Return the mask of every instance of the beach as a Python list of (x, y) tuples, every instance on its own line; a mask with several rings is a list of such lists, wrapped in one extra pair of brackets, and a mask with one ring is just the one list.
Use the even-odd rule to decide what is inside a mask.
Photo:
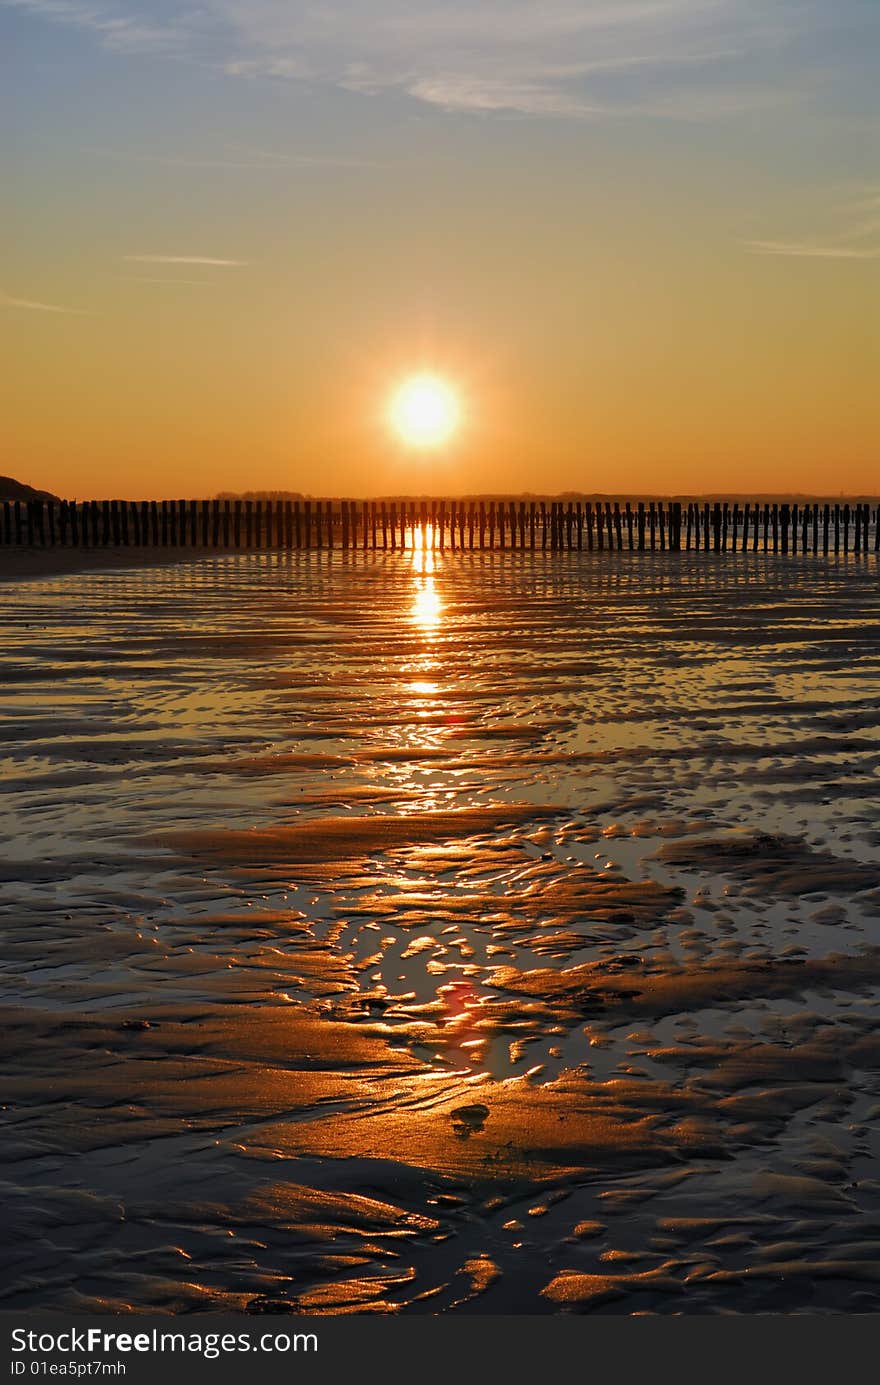
[(3, 1308), (117, 1312), (628, 1313), (876, 1312), (880, 1307), (880, 1041), (877, 1030), (880, 971), (880, 583), (874, 554), (826, 559), (758, 554), (204, 553), (50, 549), (0, 558), (4, 640), (0, 650), (2, 1030), (6, 1069), (2, 1179), (14, 1235), (4, 1247)]

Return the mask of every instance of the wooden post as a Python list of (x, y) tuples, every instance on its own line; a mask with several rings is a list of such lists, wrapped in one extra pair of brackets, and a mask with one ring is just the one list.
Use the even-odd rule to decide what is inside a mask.
[(632, 552), (634, 547), (634, 518), (630, 501), (625, 502), (625, 512), (628, 548)]
[(849, 535), (850, 513), (850, 507), (847, 502), (843, 508), (843, 533), (844, 539), (843, 550), (846, 555), (849, 551)]
[(744, 505), (743, 516), (742, 539), (742, 552), (748, 552), (748, 546), (750, 506), (748, 502)]
[(787, 554), (789, 550), (789, 540), (790, 508), (788, 503), (782, 503), (781, 508), (781, 532), (782, 550), (783, 554)]
[(645, 506), (644, 502), (637, 502), (637, 523), (638, 551), (644, 552), (646, 545), (646, 523)]
[(671, 546), (673, 551), (680, 553), (682, 548), (681, 538), (682, 534), (682, 505), (680, 501), (674, 501), (672, 509), (673, 513), (672, 532), (672, 541)]

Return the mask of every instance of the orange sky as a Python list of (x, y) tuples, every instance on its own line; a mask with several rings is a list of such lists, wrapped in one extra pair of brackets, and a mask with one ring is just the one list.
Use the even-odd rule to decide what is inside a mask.
[[(775, 49), (746, 4), (624, 3), (613, 12), (590, 0), (571, 0), (544, 12), (502, 0), (487, 5), (478, 31), (467, 8), (420, 3), (416, 20), (390, 0), (376, 5), (384, 46), (353, 22), (332, 35), (230, 18), (209, 2), (199, 32), (169, 4), (168, 30), (146, 31), (131, 0), (124, 44), (75, 5), (5, 11), (13, 57), (3, 149), (14, 210), (2, 228), (5, 274), (0, 284), (2, 472), (69, 496), (209, 495), (221, 490), (290, 489), (319, 494), (594, 490), (620, 492), (792, 490), (833, 494), (878, 489), (880, 192), (871, 180), (877, 101), (860, 57), (869, 12), (853, 0), (849, 37), (811, 31), (801, 8), (779, 0)], [(426, 368), (446, 377), (462, 396), (463, 424), (450, 444), (423, 454), (404, 448), (387, 427), (388, 399), (401, 377)]]

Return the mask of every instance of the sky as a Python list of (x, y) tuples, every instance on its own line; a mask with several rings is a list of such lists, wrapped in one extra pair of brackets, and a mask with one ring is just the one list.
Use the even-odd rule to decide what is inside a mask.
[[(70, 497), (208, 496), (224, 490), (288, 489), (318, 495), (595, 491), (626, 493), (793, 490), (830, 495), (880, 490), (880, 200), (877, 0), (562, 0), (199, 0), (0, 0), (0, 149), (5, 209), (0, 228), (0, 472)], [(417, 451), (392, 434), (388, 402), (400, 381), (427, 369), (449, 382), (461, 401), (461, 426), (444, 446)]]

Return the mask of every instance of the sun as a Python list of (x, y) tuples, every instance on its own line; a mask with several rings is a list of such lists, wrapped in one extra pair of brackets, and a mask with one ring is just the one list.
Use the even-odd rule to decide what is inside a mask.
[(461, 414), (460, 402), (454, 390), (446, 381), (432, 374), (423, 373), (407, 378), (396, 390), (391, 400), (390, 413), (391, 426), (404, 442), (415, 447), (436, 447), (447, 441), (457, 429)]

